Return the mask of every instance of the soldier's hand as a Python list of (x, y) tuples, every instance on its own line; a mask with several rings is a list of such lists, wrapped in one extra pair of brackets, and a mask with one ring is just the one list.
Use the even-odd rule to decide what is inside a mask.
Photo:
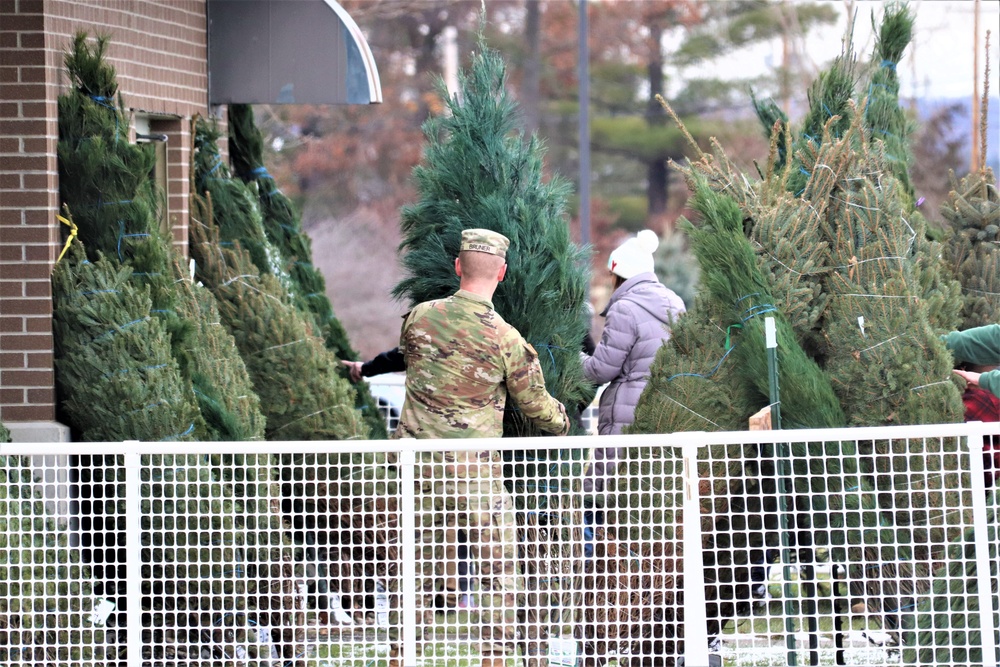
[(356, 361), (342, 360), (341, 363), (349, 369), (349, 377), (354, 382), (359, 382), (362, 378), (362, 362)]

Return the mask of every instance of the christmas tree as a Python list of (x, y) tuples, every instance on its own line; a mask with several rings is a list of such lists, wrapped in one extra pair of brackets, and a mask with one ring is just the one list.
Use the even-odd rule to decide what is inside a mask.
[(181, 375), (179, 365), (172, 355), (171, 340), (163, 321), (153, 315), (149, 287), (134, 284), (131, 267), (100, 255), (93, 262), (84, 258), (80, 243), (74, 243), (66, 257), (57, 264), (53, 274), (55, 359), (57, 386), (62, 397), (61, 410), (82, 441), (169, 440), (195, 440), (196, 422), (201, 419), (193, 394)]
[[(811, 165), (829, 166), (817, 157), (827, 136), (839, 140), (854, 123), (855, 114), (860, 114), (864, 135), (856, 133), (856, 141), (866, 143), (883, 156), (882, 166), (895, 177), (893, 187), (898, 191), (889, 195), (904, 214), (908, 225), (920, 233), (913, 235), (910, 270), (921, 287), (921, 295), (929, 325), (936, 330), (950, 330), (956, 326), (959, 306), (959, 285), (938, 259), (942, 252), (941, 246), (932, 240), (924, 218), (916, 209), (909, 177), (910, 153), (908, 140), (914, 128), (899, 104), (899, 85), (896, 69), (906, 47), (912, 38), (913, 17), (906, 4), (893, 2), (886, 5), (871, 62), (862, 74), (848, 39), (843, 52), (816, 80), (809, 91), (810, 107), (802, 128), (793, 134), (786, 117), (772, 100), (752, 100), (766, 132), (776, 143), (777, 152), (773, 170), (783, 172), (787, 189), (798, 197), (804, 195), (807, 180), (812, 177)], [(786, 165), (786, 155), (791, 155), (790, 165)]]
[[(268, 440), (366, 439), (366, 424), (356, 407), (353, 387), (335, 371), (340, 362), (316, 335), (312, 316), (296, 308), (282, 282), (274, 275), (260, 272), (240, 240), (224, 240), (218, 221), (234, 214), (216, 209), (210, 188), (204, 196), (192, 195), (190, 236), (191, 254), (196, 261), (196, 277), (216, 295), (221, 322), (234, 336), (256, 386), (267, 421), (266, 436)], [(395, 470), (383, 454), (360, 454), (346, 455), (280, 455), (280, 506), (296, 552), (295, 560), (312, 560), (325, 586), (338, 584), (333, 568), (350, 567), (352, 580), (374, 584), (376, 577), (394, 585), (397, 580), (396, 547), (387, 544), (390, 534), (385, 522), (396, 512)], [(198, 149), (215, 153), (214, 132), (204, 132), (210, 125), (201, 119), (194, 125)], [(310, 611), (322, 607), (324, 590), (317, 590), (304, 601)], [(347, 597), (359, 591), (350, 588), (335, 592)], [(356, 482), (345, 489), (335, 482), (339, 480)], [(205, 175), (195, 169), (193, 177), (196, 181)], [(355, 545), (365, 545), (360, 553)]]
[[(192, 381), (202, 415), (211, 431), (228, 440), (237, 441), (264, 440), (265, 419), (260, 407), (260, 399), (254, 390), (244, 362), (231, 335), (222, 324), (215, 298), (206, 288), (192, 282), (175, 260), (174, 267), (175, 282), (174, 287), (180, 297), (177, 303), (177, 314), (194, 327), (194, 335), (186, 339), (179, 348), (180, 357)], [(212, 378), (202, 377), (205, 372), (211, 372)]]
[[(112, 632), (90, 621), (98, 601), (95, 597), (91, 567), (81, 561), (80, 549), (70, 544), (72, 531), (67, 529), (65, 515), (57, 516), (51, 497), (46, 498), (31, 457), (0, 455), (0, 566), (0, 665), (23, 664), (56, 665), (81, 664), (118, 664), (117, 659), (121, 657)], [(0, 424), (0, 444), (7, 441), (8, 431)]]
[[(937, 284), (942, 302), (951, 294), (955, 284), (929, 277), (942, 274), (942, 263), (928, 255), (922, 217), (914, 216), (903, 189), (891, 178), (893, 159), (886, 155), (883, 142), (873, 140), (868, 118), (850, 101), (847, 126), (835, 115), (818, 130), (810, 125), (818, 114), (814, 107), (807, 118), (807, 131), (794, 141), (790, 131), (772, 134), (772, 151), (762, 180), (751, 179), (726, 158), (722, 149), (682, 170), (693, 189), (699, 182), (732, 198), (742, 211), (742, 231), (750, 241), (771, 302), (790, 325), (796, 341), (829, 379), (848, 424), (926, 423), (959, 421), (963, 411), (955, 388), (949, 380), (948, 357), (938, 339), (930, 289)], [(745, 323), (724, 309), (737, 307), (715, 298), (701, 301), (693, 315), (704, 322), (714, 321), (715, 328), (746, 338)], [(855, 62), (848, 51), (820, 78), (822, 82), (851, 80), (846, 64)], [(741, 424), (763, 404), (760, 398), (755, 405), (734, 404), (741, 412), (734, 421)], [(654, 369), (653, 379), (665, 372), (667, 378), (690, 369)], [(780, 147), (793, 147), (791, 166), (785, 164)], [(826, 422), (807, 420), (789, 426), (820, 426)], [(664, 426), (659, 407), (646, 412)], [(706, 415), (719, 423), (734, 423), (731, 417)], [(750, 382), (758, 373), (740, 367)], [(703, 276), (712, 270), (702, 261)], [(704, 376), (715, 365), (700, 369)], [(647, 431), (637, 418), (638, 430)], [(677, 408), (662, 406), (670, 414)], [(729, 327), (733, 321), (743, 329)]]
[(868, 140), (872, 143), (879, 142), (883, 145), (888, 167), (907, 201), (908, 208), (912, 208), (913, 190), (909, 176), (911, 158), (909, 139), (913, 131), (913, 124), (899, 104), (899, 80), (897, 69), (903, 54), (913, 37), (914, 16), (905, 3), (887, 3), (881, 23), (876, 30), (874, 12), (872, 16), (872, 26), (877, 35), (872, 62), (873, 67), (865, 96), (864, 108), (865, 124), (869, 130)]
[[(59, 159), (61, 199), (70, 211), (89, 258), (93, 261), (102, 253), (108, 260), (130, 264), (135, 285), (147, 287), (153, 315), (165, 325), (173, 355), (196, 401), (205, 412), (195, 420), (195, 438), (235, 440), (259, 437), (260, 414), (257, 410), (241, 408), (235, 413), (229, 412), (230, 396), (239, 397), (250, 393), (249, 382), (231, 340), (207, 341), (202, 336), (210, 332), (183, 315), (198, 310), (190, 300), (198, 298), (196, 288), (178, 288), (179, 275), (169, 238), (160, 230), (158, 207), (161, 195), (149, 177), (156, 159), (150, 147), (128, 142), (129, 120), (119, 93), (115, 70), (106, 61), (107, 37), (98, 37), (91, 45), (85, 33), (77, 33), (64, 60), (74, 89), (59, 97)], [(209, 348), (219, 363), (191, 364), (192, 357), (208, 355)]]
[[(156, 215), (160, 196), (149, 177), (154, 158), (150, 149), (128, 142), (129, 120), (117, 90), (116, 72), (105, 60), (108, 39), (100, 37), (91, 44), (83, 33), (77, 35), (65, 60), (74, 89), (59, 98), (59, 146), (60, 192), (67, 209), (80, 212), (77, 220), (66, 218), (77, 240), (59, 262), (53, 276), (57, 384), (62, 398), (60, 408), (79, 439), (102, 441), (143, 440), (262, 440), (264, 421), (248, 375), (231, 336), (218, 326), (213, 297), (182, 271)], [(193, 513), (208, 508), (210, 530), (200, 530), (181, 547), (149, 499), (142, 518), (144, 535), (155, 545), (147, 562), (157, 577), (143, 587), (143, 608), (151, 612), (169, 612), (177, 623), (143, 629), (143, 641), (157, 645), (153, 658), (163, 658), (163, 641), (186, 643), (181, 652), (195, 664), (204, 650), (210, 653), (211, 629), (223, 621), (223, 599), (236, 591), (221, 543), (241, 552), (265, 539), (249, 527), (254, 520), (238, 509), (270, 511), (264, 486), (241, 484), (241, 477), (276, 474), (276, 469), (241, 470), (244, 456), (215, 457), (216, 467), (199, 466), (198, 456), (169, 465), (163, 456), (149, 458), (153, 496), (172, 498), (183, 482), (198, 480), (191, 507)], [(121, 533), (117, 515), (122, 515), (123, 484), (106, 484), (102, 466), (120, 467), (114, 459), (83, 455), (75, 457), (81, 494), (88, 498), (81, 522), (85, 550), (93, 557), (96, 580), (108, 580), (103, 595), (115, 596), (125, 565), (100, 559), (105, 549), (89, 548), (93, 535), (107, 532), (118, 545), (131, 538)], [(174, 562), (194, 558), (203, 566), (196, 577), (212, 580), (213, 594), (188, 601), (187, 613), (179, 613), (173, 594), (174, 581), (184, 579)], [(249, 589), (269, 583), (249, 579)]]
[[(452, 98), (441, 80), (437, 89), (447, 112), (427, 120), (423, 128), (426, 140), (423, 162), (413, 172), (419, 201), (401, 209), (402, 242), (400, 248), (406, 277), (394, 288), (394, 295), (412, 305), (456, 293), (460, 282), (453, 269), (464, 228), (486, 228), (510, 238), (506, 277), (493, 296), (494, 307), (538, 352), (548, 391), (574, 416), (591, 401), (593, 389), (583, 376), (579, 353), (590, 322), (586, 304), (589, 254), (571, 242), (566, 210), (569, 185), (560, 177), (543, 178), (543, 146), (535, 135), (526, 140), (517, 130), (517, 107), (506, 91), (506, 66), (500, 55), (487, 47), (482, 36), (469, 68), (459, 73), (459, 92)], [(505, 471), (524, 527), (528, 589), (550, 591), (538, 598), (541, 609), (530, 608), (529, 615), (538, 614), (541, 637), (532, 636), (528, 650), (567, 620), (548, 610), (553, 604), (567, 610), (580, 605), (560, 596), (581, 596), (582, 577), (560, 570), (558, 562), (572, 556), (567, 537), (583, 528), (580, 511), (560, 508), (558, 497), (550, 497), (545, 490), (577, 490), (582, 471), (584, 451), (516, 452)], [(541, 433), (518, 410), (514, 401), (507, 401), (503, 436), (537, 436)], [(545, 518), (547, 527), (537, 525)]]
[[(586, 310), (587, 254), (570, 240), (565, 208), (570, 186), (560, 178), (543, 179), (543, 146), (535, 135), (527, 140), (515, 133), (517, 108), (505, 89), (506, 70), (502, 58), (480, 41), (480, 52), (475, 54), (469, 71), (460, 73), (460, 94), (451, 99), (443, 83), (439, 83), (439, 93), (449, 112), (426, 120), (424, 160), (412, 173), (420, 200), (401, 209), (402, 262), (407, 275), (395, 288), (394, 295), (412, 305), (454, 294), (460, 283), (453, 269), (463, 228), (487, 228), (502, 234), (512, 241), (507, 256), (507, 278), (499, 285), (492, 301), (498, 313), (538, 350), (548, 390), (573, 413), (586, 404), (594, 392), (583, 376), (579, 354), (589, 321)], [(504, 426), (504, 436), (540, 435), (509, 401)]]
[(953, 187), (948, 199), (942, 206), (942, 214), (950, 226), (951, 233), (945, 247), (945, 258), (963, 288), (960, 330), (1000, 322), (1000, 198), (998, 194), (996, 177), (989, 167), (981, 166), (956, 182), (952, 174)]
[[(279, 189), (263, 163), (263, 138), (255, 123), (252, 106), (243, 104), (229, 105), (229, 152), (235, 173), (256, 192), (264, 230), (270, 242), (280, 255), (285, 270), (290, 278), (290, 287), (295, 304), (301, 310), (312, 315), (326, 345), (340, 360), (358, 360), (358, 356), (349, 343), (346, 331), (335, 316), (326, 291), (325, 278), (313, 264), (311, 241), (302, 229), (300, 217), (289, 200)], [(387, 436), (385, 423), (366, 383), (356, 385), (358, 408), (362, 411), (372, 437), (381, 439)], [(347, 378), (347, 369), (341, 366), (341, 376)]]
[[(922, 217), (914, 213), (907, 186), (895, 176), (905, 161), (905, 147), (892, 142), (907, 135), (890, 103), (895, 97), (886, 63), (869, 71), (870, 83), (855, 87), (857, 63), (848, 46), (810, 91), (811, 106), (801, 131), (795, 133), (773, 104), (756, 104), (770, 131), (771, 151), (759, 179), (736, 168), (717, 144), (713, 153), (681, 169), (696, 195), (693, 201), (701, 222), (686, 225), (701, 266), (703, 288), (693, 308), (674, 326), (672, 341), (661, 350), (638, 408), (633, 432), (742, 429), (751, 415), (770, 404), (758, 321), (764, 313), (777, 319), (781, 424), (787, 428), (961, 421), (962, 405), (950, 373), (950, 362), (938, 339), (955, 288), (927, 240)], [(896, 451), (903, 443), (866, 443), (858, 450), (814, 451), (814, 445), (793, 445), (787, 465), (795, 473), (788, 497), (789, 508), (824, 507), (823, 515), (788, 512), (792, 544), (797, 545), (800, 564), (812, 560), (812, 539), (827, 540), (825, 532), (860, 520), (881, 527), (872, 533), (899, 545), (889, 558), (867, 534), (859, 543), (873, 604), (884, 602), (883, 627), (899, 629), (898, 601), (927, 586), (930, 566), (912, 563), (916, 551), (907, 542), (908, 528), (894, 527), (916, 491), (895, 487), (894, 476), (911, 464), (922, 470), (922, 451)], [(707, 452), (715, 482), (709, 499), (715, 523), (706, 538), (719, 578), (742, 585), (710, 588), (712, 624), (749, 610), (751, 557), (764, 558), (779, 545), (780, 526), (761, 520), (777, 510), (774, 454), (744, 446)], [(887, 30), (909, 33), (898, 7), (889, 7), (875, 57), (898, 59), (902, 47)], [(859, 480), (852, 493), (832, 487), (832, 479)], [(717, 219), (727, 210), (729, 239), (719, 233)], [(921, 491), (922, 501), (934, 507), (941, 498)], [(916, 576), (916, 585), (899, 580), (904, 571)], [(847, 563), (846, 554), (834, 549), (832, 559)], [(857, 588), (866, 577), (849, 575)], [(876, 96), (877, 113), (865, 113)], [(858, 469), (856, 454), (868, 467)], [(830, 477), (817, 483), (816, 472)]]
[[(192, 199), (191, 255), (196, 261), (196, 277), (215, 295), (222, 321), (235, 338), (266, 416), (266, 439), (273, 440), (363, 439), (369, 434), (356, 409), (353, 387), (338, 374), (339, 361), (317, 336), (312, 317), (296, 309), (287, 288), (288, 278), (265, 236), (256, 202), (243, 182), (229, 178), (226, 168), (219, 163), (217, 127), (203, 119), (195, 123), (194, 183), (204, 185), (204, 195)], [(268, 258), (263, 265), (272, 271), (263, 271), (257, 262), (262, 257)]]

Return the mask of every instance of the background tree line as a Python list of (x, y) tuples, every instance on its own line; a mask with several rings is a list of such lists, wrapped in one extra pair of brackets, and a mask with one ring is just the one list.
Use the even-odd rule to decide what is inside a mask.
[[(822, 26), (832, 26), (845, 9), (829, 3), (793, 3), (768, 0), (623, 2), (614, 0), (589, 4), (591, 156), (591, 241), (594, 247), (594, 302), (605, 297), (603, 260), (626, 234), (648, 227), (669, 238), (676, 219), (684, 212), (688, 191), (680, 175), (667, 169), (669, 160), (683, 162), (692, 149), (653, 97), (664, 94), (703, 150), (715, 136), (738, 165), (749, 168), (767, 153), (767, 142), (754, 115), (748, 90), (760, 98), (773, 97), (788, 114), (806, 109), (808, 84), (823, 66), (806, 56), (805, 41)], [(303, 224), (315, 243), (317, 264), (331, 284), (357, 288), (330, 293), (334, 308), (364, 357), (394, 344), (402, 307), (387, 296), (399, 278), (395, 250), (400, 240), (398, 210), (415, 196), (410, 174), (420, 157), (422, 123), (442, 109), (432, 83), (445, 72), (449, 34), (461, 66), (473, 51), (481, 4), (476, 0), (345, 0), (341, 3), (361, 26), (377, 59), (385, 103), (368, 107), (262, 106), (256, 108), (274, 178), (303, 210)], [(486, 4), (486, 39), (506, 58), (511, 89), (520, 107), (524, 132), (537, 132), (547, 145), (546, 169), (577, 183), (579, 170), (578, 129), (578, 3), (567, 0), (494, 0)], [(964, 172), (954, 125), (957, 108), (944, 108), (923, 125), (914, 140), (914, 185), (926, 201), (929, 220), (941, 219), (936, 209), (948, 194), (947, 169)], [(782, 40), (784, 57), (765, 76), (743, 77), (733, 53), (742, 46), (777, 38)], [(672, 278), (682, 295), (693, 280), (682, 240), (662, 244), (663, 266), (681, 266)], [(570, 199), (573, 235), (579, 240), (578, 199)], [(366, 264), (384, 269), (357, 280)]]

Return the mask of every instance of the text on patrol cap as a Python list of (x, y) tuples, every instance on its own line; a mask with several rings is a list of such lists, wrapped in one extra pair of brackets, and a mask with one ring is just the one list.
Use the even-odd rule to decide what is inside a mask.
[(461, 240), (461, 251), (473, 251), (491, 254), (504, 258), (510, 243), (509, 239), (503, 235), (490, 230), (477, 228), (463, 230)]

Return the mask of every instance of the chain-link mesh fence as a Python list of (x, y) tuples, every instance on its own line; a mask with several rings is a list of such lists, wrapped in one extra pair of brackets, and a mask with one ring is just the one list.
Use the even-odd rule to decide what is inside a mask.
[[(477, 667), (488, 660), (529, 667), (718, 665), (996, 665), (1000, 622), (992, 458), (978, 452), (1000, 434), (996, 425), (973, 424), (796, 432), (691, 433), (656, 436), (326, 443), (161, 443), (87, 444), (35, 444), (0, 445), (0, 665), (307, 667), (402, 665)], [(622, 463), (599, 495), (584, 492), (587, 452), (610, 444), (619, 448)], [(535, 459), (504, 472), (504, 451), (536, 451)]]

